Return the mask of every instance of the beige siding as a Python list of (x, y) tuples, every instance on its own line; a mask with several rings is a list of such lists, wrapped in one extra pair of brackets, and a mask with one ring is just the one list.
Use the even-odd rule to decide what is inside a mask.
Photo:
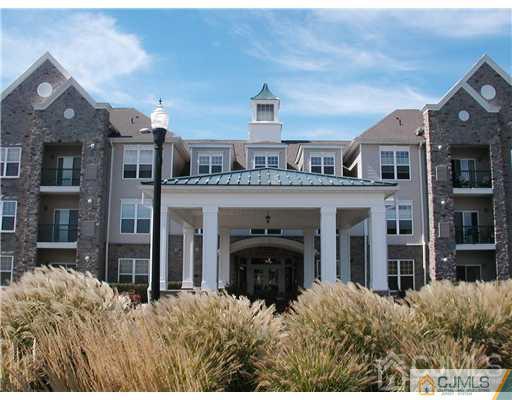
[[(140, 186), (145, 179), (123, 179), (123, 152), (126, 145), (132, 146), (134, 143), (124, 144), (126, 143), (113, 143), (113, 158), (112, 185), (109, 216), (110, 220), (110, 234), (109, 243), (122, 243), (145, 244), (150, 242), (150, 234), (121, 234), (120, 229), (120, 221), (121, 199), (141, 199), (142, 196)], [(163, 177), (172, 175), (172, 166), (173, 162), (172, 147), (172, 143), (164, 143), (162, 174)], [(147, 142), (143, 145), (153, 146)]]
[[(425, 177), (420, 175), (420, 166), (421, 158), (419, 155), (419, 145), (395, 145), (400, 148), (409, 147), (410, 165), (410, 180), (398, 180), (399, 190), (395, 196), (395, 201), (411, 201), (413, 209), (413, 235), (388, 235), (388, 245), (413, 244), (422, 244), (422, 228), (424, 226), (424, 212), (422, 215), (422, 192), (421, 181)], [(381, 180), (380, 167), (380, 147), (387, 145), (371, 144), (361, 144), (362, 174), (362, 178), (377, 180)], [(422, 189), (425, 190), (425, 184)]]

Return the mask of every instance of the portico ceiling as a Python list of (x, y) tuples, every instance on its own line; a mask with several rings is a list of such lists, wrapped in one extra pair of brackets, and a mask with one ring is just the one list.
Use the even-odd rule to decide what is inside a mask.
[[(219, 226), (223, 228), (236, 229), (247, 229), (251, 228), (262, 229), (305, 229), (307, 228), (316, 229), (320, 227), (320, 208), (295, 208), (291, 209), (273, 208), (219, 208)], [(336, 217), (336, 224), (338, 227), (347, 228), (351, 227), (368, 217), (369, 208), (346, 208), (337, 210)], [(175, 220), (187, 223), (197, 228), (202, 227), (202, 208), (170, 208), (171, 217)], [(267, 216), (270, 217), (267, 223)]]

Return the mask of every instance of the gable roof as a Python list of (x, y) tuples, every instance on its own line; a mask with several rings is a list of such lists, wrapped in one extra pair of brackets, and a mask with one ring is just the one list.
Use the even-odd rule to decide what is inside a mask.
[(267, 83), (264, 83), (262, 88), (259, 93), (255, 96), (251, 97), (251, 100), (278, 100), (278, 97), (277, 97), (272, 93), (268, 87)]
[(42, 103), (33, 107), (36, 110), (45, 110), (56, 100), (71, 87), (74, 87), (85, 100), (94, 108), (110, 108), (110, 105), (107, 103), (99, 103), (94, 100), (87, 92), (75, 79), (71, 77), (67, 80), (65, 84), (61, 85), (57, 90), (53, 92), (51, 96)]
[(1, 99), (2, 100), (6, 97), (13, 91), (33, 73), (38, 68), (45, 62), (48, 61), (67, 79), (71, 78), (71, 76), (67, 70), (48, 52), (46, 52), (37, 60), (23, 73), (10, 85), (2, 92)]
[(498, 65), (487, 55), (483, 55), (473, 66), (445, 95), (438, 104), (426, 104), (422, 110), (423, 111), (432, 110), (436, 111), (441, 109), (459, 90), (464, 90), (479, 104), (488, 112), (494, 113), (499, 112), (500, 108), (488, 102), (475, 90), (468, 84), (468, 81), (479, 68), (485, 63), (488, 65), (505, 80), (508, 84), (512, 85), (512, 78)]
[(263, 168), (259, 169), (233, 171), (204, 175), (170, 178), (163, 181), (163, 185), (186, 186), (245, 186), (286, 187), (290, 186), (329, 187), (396, 187), (396, 183), (369, 180), (346, 177), (330, 176), (321, 174), (298, 171), (273, 168)]

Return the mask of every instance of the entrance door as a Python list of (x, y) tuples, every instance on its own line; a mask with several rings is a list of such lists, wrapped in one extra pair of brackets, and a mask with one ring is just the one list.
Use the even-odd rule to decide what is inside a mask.
[(80, 166), (80, 157), (76, 156), (60, 156), (57, 160), (57, 186), (79, 186)]
[(285, 272), (283, 264), (273, 262), (272, 264), (251, 264), (247, 266), (247, 276), (246, 274), (247, 291), (248, 295), (261, 298), (274, 298), (284, 294), (286, 290), (285, 283)]
[(78, 210), (74, 209), (56, 209), (54, 213), (54, 240), (57, 242), (73, 242), (77, 240)]

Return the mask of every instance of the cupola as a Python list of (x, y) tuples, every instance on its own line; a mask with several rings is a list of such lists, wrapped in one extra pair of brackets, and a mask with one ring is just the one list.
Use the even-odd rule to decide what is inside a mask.
[(264, 83), (262, 88), (258, 94), (251, 98), (251, 105), (252, 117), (249, 123), (249, 142), (281, 142), (281, 136), (282, 124), (279, 120), (279, 115), (280, 99), (273, 94), (266, 83)]

